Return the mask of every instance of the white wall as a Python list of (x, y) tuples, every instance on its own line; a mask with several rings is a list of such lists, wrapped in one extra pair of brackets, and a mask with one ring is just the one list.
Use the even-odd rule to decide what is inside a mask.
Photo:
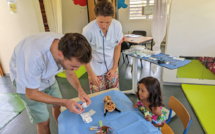
[[(88, 19), (87, 6), (84, 6), (74, 5), (74, 2), (71, 0), (62, 0), (62, 7), (63, 29), (63, 33), (72, 32), (77, 32), (82, 33), (82, 30), (84, 26), (88, 24)], [(126, 9), (122, 8), (118, 10), (118, 14), (119, 18), (118, 18), (122, 25), (123, 31), (124, 33), (128, 33), (128, 31), (139, 30), (143, 30), (147, 31), (147, 35), (150, 36), (151, 36), (151, 24), (152, 20), (129, 20), (129, 5)], [(129, 4), (129, 0), (125, 0), (125, 2), (128, 6)]]
[[(82, 33), (82, 30), (84, 26), (88, 24), (88, 19), (87, 6), (84, 6), (74, 5), (74, 2), (71, 0), (62, 0), (62, 9), (63, 27), (63, 33), (72, 32), (77, 32)], [(123, 31), (124, 33), (128, 33), (128, 31), (139, 30), (143, 30), (147, 31), (147, 35), (150, 36), (151, 36), (151, 24), (152, 20), (129, 20), (129, 5), (126, 9), (122, 8), (118, 10), (118, 14), (119, 18), (118, 18), (122, 25)], [(128, 6), (129, 4), (129, 0), (125, 0), (125, 2)]]
[(17, 0), (18, 13), (14, 14), (11, 14), (9, 10), (8, 5), (6, 0), (0, 0), (0, 19), (1, 17), (0, 26), (1, 26), (0, 33), (0, 61), (2, 65), (3, 69), (6, 74), (9, 74), (9, 61), (12, 54), (14, 48), (17, 44), (20, 41), (27, 36), (31, 35), (35, 33), (38, 33), (40, 30), (37, 18), (35, 11), (34, 1), (30, 0)]
[[(172, 0), (172, 2), (170, 14), (170, 18), (168, 30), (166, 50), (166, 53), (175, 56), (208, 56), (215, 57), (215, 1), (213, 0)], [(188, 83), (211, 84), (215, 84), (214, 80), (208, 80), (188, 79), (176, 78), (177, 70), (172, 70), (164, 69), (163, 80), (165, 82), (184, 83)]]
[(88, 24), (88, 19), (87, 6), (83, 6), (77, 5), (74, 4), (73, 0), (62, 0), (62, 21), (63, 33), (75, 32), (82, 33), (82, 30), (84, 26)]
[[(10, 14), (10, 12), (6, 0), (1, 0), (0, 3), (0, 16), (1, 20), (0, 25), (1, 25), (0, 36), (0, 62), (2, 65), (3, 69), (6, 74), (9, 74), (9, 62), (14, 48), (17, 44), (20, 41), (26, 37), (33, 34), (40, 32), (44, 32), (44, 28), (41, 14), (38, 0), (17, 0), (18, 13), (16, 14)], [(71, 32), (75, 32), (82, 33), (82, 30), (84, 26), (88, 24), (87, 6), (81, 7), (83, 6), (75, 5), (74, 4), (72, 0), (62, 0), (63, 33)]]
[(43, 25), (43, 20), (41, 12), (39, 0), (33, 0), (34, 8), (36, 16), (37, 22), (39, 29), (40, 32), (45, 32), (44, 23)]
[(128, 7), (124, 9), (125, 8), (120, 8), (118, 11), (118, 18), (122, 25), (123, 33), (127, 34), (129, 30), (130, 33), (135, 30), (145, 30), (147, 32), (147, 36), (152, 36), (151, 33), (151, 28), (152, 20), (129, 20), (129, 0), (125, 0), (125, 2), (128, 6)]

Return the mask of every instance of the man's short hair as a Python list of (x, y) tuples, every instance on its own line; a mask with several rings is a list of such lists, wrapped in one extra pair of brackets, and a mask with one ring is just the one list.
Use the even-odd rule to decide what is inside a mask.
[(60, 40), (58, 45), (58, 49), (62, 52), (65, 58), (70, 60), (72, 58), (77, 58), (78, 61), (85, 64), (90, 62), (90, 61), (92, 58), (92, 49), (86, 38), (82, 35), (78, 33), (66, 33)]

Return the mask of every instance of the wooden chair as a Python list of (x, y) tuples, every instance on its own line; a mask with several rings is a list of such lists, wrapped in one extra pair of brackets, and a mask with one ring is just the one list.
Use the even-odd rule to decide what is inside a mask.
[(164, 125), (161, 129), (162, 134), (174, 134), (173, 130), (171, 129), (167, 123), (169, 123), (169, 122), (171, 119), (172, 110), (174, 111), (181, 121), (184, 127), (184, 131), (183, 134), (186, 134), (189, 128), (192, 121), (192, 119), (189, 114), (185, 107), (184, 108), (183, 104), (178, 101), (174, 96), (170, 96), (169, 102), (168, 104), (170, 108), (170, 111), (168, 119)]

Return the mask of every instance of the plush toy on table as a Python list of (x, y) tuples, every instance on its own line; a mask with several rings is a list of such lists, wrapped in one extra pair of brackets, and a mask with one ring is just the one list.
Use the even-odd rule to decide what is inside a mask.
[(110, 96), (105, 96), (103, 100), (105, 104), (104, 107), (104, 116), (106, 116), (106, 113), (109, 112), (113, 112), (114, 110), (118, 112), (122, 112), (121, 111), (117, 109), (115, 103), (112, 101)]

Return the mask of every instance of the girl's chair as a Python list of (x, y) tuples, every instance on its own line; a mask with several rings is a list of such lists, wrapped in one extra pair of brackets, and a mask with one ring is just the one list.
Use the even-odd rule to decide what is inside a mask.
[(174, 134), (173, 130), (171, 129), (167, 123), (169, 123), (169, 122), (171, 119), (172, 109), (180, 119), (184, 127), (184, 131), (183, 134), (186, 134), (190, 126), (192, 119), (189, 114), (188, 112), (181, 102), (178, 101), (174, 96), (170, 96), (169, 102), (168, 105), (170, 107), (170, 111), (168, 119), (164, 125), (161, 129), (162, 134)]

